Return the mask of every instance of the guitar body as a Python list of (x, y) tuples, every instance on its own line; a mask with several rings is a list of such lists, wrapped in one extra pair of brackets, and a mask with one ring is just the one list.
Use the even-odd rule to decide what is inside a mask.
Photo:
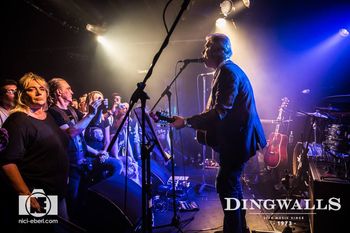
[(215, 138), (214, 130), (196, 130), (196, 139), (200, 144), (210, 146), (214, 151), (218, 152), (218, 144), (216, 136)]
[(275, 168), (281, 165), (283, 166), (287, 165), (288, 159), (287, 149), (288, 141), (288, 136), (283, 134), (274, 132), (269, 135), (268, 142), (268, 147), (267, 147), (265, 152), (264, 153), (264, 161), (267, 166), (273, 168)]

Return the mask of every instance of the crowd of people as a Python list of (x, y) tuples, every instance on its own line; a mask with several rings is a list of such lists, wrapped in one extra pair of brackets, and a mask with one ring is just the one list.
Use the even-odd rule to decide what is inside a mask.
[[(101, 179), (114, 175), (126, 174), (137, 183), (139, 183), (139, 169), (136, 161), (140, 159), (139, 127), (136, 120), (129, 119), (123, 127), (111, 151), (107, 153), (111, 139), (119, 127), (129, 106), (122, 102), (120, 95), (113, 94), (111, 108), (108, 108), (108, 101), (100, 91), (92, 91), (74, 101), (72, 88), (66, 80), (56, 77), (47, 82), (37, 74), (27, 73), (20, 79), (18, 84), (12, 80), (6, 80), (1, 84), (0, 113), (2, 128), (0, 132), (1, 144), (0, 162), (1, 190), (2, 200), (6, 200), (6, 208), (1, 208), (0, 220), (7, 224), (12, 224), (18, 208), (18, 195), (30, 195), (35, 188), (45, 189), (47, 194), (57, 195), (59, 204), (58, 213), (63, 218), (74, 218), (80, 214), (76, 212), (81, 209), (83, 191), (90, 183), (89, 176), (96, 172)], [(216, 182), (217, 190), (224, 214), (223, 229), (224, 233), (244, 233), (249, 231), (245, 219), (245, 211), (239, 208), (233, 210), (227, 209), (227, 199), (235, 198), (239, 200), (243, 199), (241, 176), (246, 162), (267, 144), (257, 111), (252, 87), (247, 76), (241, 68), (230, 60), (232, 53), (230, 40), (225, 34), (214, 33), (207, 36), (202, 56), (203, 61), (207, 67), (215, 70), (211, 91), (206, 110), (202, 113), (190, 117), (174, 116), (171, 126), (178, 129), (188, 127), (205, 132), (205, 142), (219, 152), (220, 164)], [(39, 211), (44, 207), (34, 197), (30, 204), (32, 209)], [(133, 166), (125, 167), (128, 161)]]
[[(111, 139), (115, 134), (129, 107), (128, 103), (123, 103), (121, 97), (118, 93), (113, 93), (111, 107), (108, 107), (108, 99), (99, 91), (92, 91), (80, 97), (78, 101), (74, 102), (72, 89), (68, 82), (62, 78), (55, 77), (48, 81), (36, 74), (30, 72), (25, 74), (18, 82), (8, 79), (2, 80), (0, 86), (0, 160), (1, 196), (3, 200), (7, 200), (5, 208), (1, 208), (1, 223), (6, 224), (19, 232), (26, 231), (33, 226), (17, 225), (18, 213), (18, 195), (31, 195), (33, 190), (39, 188), (45, 191), (46, 195), (58, 195), (58, 215), (64, 219), (74, 219), (79, 217), (79, 211), (84, 203), (84, 195), (88, 187), (96, 182), (114, 175), (125, 175), (141, 186), (140, 167), (140, 150), (138, 144), (140, 131), (136, 119), (129, 119), (123, 127), (111, 151), (107, 152)], [(31, 198), (30, 211), (43, 211), (43, 207), (35, 198)], [(128, 158), (128, 168), (124, 167)], [(51, 230), (45, 227), (46, 232)], [(38, 231), (35, 227), (32, 231)]]

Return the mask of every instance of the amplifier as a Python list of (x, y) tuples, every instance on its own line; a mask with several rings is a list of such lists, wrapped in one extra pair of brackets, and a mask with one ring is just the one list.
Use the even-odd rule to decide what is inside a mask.
[(332, 167), (335, 168), (335, 165), (328, 162), (316, 161), (309, 159), (309, 190), (312, 206), (317, 204), (316, 199), (323, 199), (321, 207), (324, 208), (328, 205), (328, 201), (332, 198), (339, 198), (341, 207), (336, 211), (334, 210), (329, 210), (315, 209), (310, 212), (310, 227), (311, 233), (319, 233), (342, 232), (349, 232), (350, 229), (346, 230), (350, 223), (345, 220), (345, 216), (348, 216), (350, 208), (349, 202), (350, 190), (350, 184), (349, 179), (341, 178), (337, 177), (335, 169), (330, 173)]

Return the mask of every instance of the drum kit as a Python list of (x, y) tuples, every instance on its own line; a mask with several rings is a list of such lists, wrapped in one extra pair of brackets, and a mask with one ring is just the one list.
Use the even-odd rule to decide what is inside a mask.
[[(306, 116), (310, 118), (311, 126), (308, 137), (305, 142), (300, 142), (296, 144), (293, 153), (293, 174), (298, 179), (307, 181), (309, 177), (299, 177), (302, 176), (307, 176), (308, 165), (308, 161), (311, 160), (325, 164), (328, 164), (326, 173), (330, 176), (349, 180), (349, 169), (348, 169), (350, 158), (350, 95), (329, 96), (323, 101), (327, 103), (327, 107), (316, 107), (316, 112), (305, 112), (299, 111), (298, 116)], [(332, 167), (337, 169), (329, 169)]]
[[(316, 107), (315, 112), (311, 112), (297, 111), (296, 116), (306, 117), (308, 121), (303, 134), (306, 138), (303, 139), (295, 144), (292, 157), (292, 168), (291, 168), (294, 179), (307, 185), (309, 178), (308, 172), (309, 166), (308, 164), (310, 160), (317, 162), (320, 164), (327, 164), (326, 173), (331, 176), (349, 180), (350, 172), (349, 165), (350, 167), (350, 95), (327, 96), (322, 102), (324, 106)], [(280, 121), (262, 119), (261, 122), (267, 124), (288, 124), (292, 121), (289, 117), (288, 121), (284, 119)]]

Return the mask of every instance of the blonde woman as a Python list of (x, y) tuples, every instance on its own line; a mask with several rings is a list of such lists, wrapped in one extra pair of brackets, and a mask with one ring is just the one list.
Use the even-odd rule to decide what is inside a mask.
[[(103, 143), (103, 151), (106, 151), (108, 146), (109, 146), (110, 140), (110, 125), (108, 119), (105, 117), (104, 112), (107, 112), (108, 105), (108, 101), (106, 98), (104, 101), (104, 97), (103, 94), (99, 91), (92, 91), (87, 94), (86, 103), (88, 106), (95, 101), (99, 100), (103, 100), (103, 102), (100, 107), (99, 110), (94, 118), (90, 123), (88, 127), (98, 127), (102, 129), (103, 131), (104, 138)], [(89, 138), (86, 137), (87, 141), (88, 145), (89, 143)]]
[[(86, 129), (85, 132), (85, 139), (87, 144), (90, 149), (88, 149), (89, 152), (93, 157), (94, 151), (98, 151), (98, 154), (104, 159), (99, 163), (97, 165), (95, 161), (94, 165), (94, 169), (98, 171), (102, 171), (103, 173), (108, 172), (107, 177), (115, 174), (119, 175), (122, 169), (122, 165), (121, 161), (113, 157), (110, 157), (107, 151), (110, 141), (110, 127), (109, 120), (104, 116), (104, 112), (107, 112), (108, 105), (108, 101), (109, 100), (105, 99), (97, 111), (97, 113)], [(104, 97), (102, 93), (98, 91), (92, 91), (87, 94), (86, 102), (88, 106), (95, 101), (104, 99)]]
[[(0, 184), (5, 186), (5, 200), (2, 205), (6, 205), (7, 207), (2, 206), (0, 219), (4, 221), (4, 224), (17, 228), (33, 228), (37, 229), (45, 228), (46, 233), (54, 230), (50, 224), (16, 224), (18, 216), (18, 208), (21, 208), (18, 203), (18, 199), (19, 195), (24, 195), (31, 196), (33, 191), (42, 190), (48, 195), (56, 195), (58, 198), (58, 214), (67, 219), (67, 217), (64, 198), (66, 194), (68, 171), (68, 157), (66, 153), (66, 149), (68, 138), (56, 124), (50, 115), (46, 113), (48, 107), (47, 100), (49, 92), (48, 86), (45, 80), (41, 77), (33, 73), (26, 73), (19, 81), (17, 103), (2, 127), (8, 131), (9, 138), (9, 142), (6, 148), (1, 152), (0, 157), (1, 170), (4, 176), (0, 176), (3, 179)], [(40, 204), (38, 200), (33, 197), (30, 200), (30, 207), (28, 211), (32, 213), (38, 212), (47, 213), (48, 209), (47, 204)]]

